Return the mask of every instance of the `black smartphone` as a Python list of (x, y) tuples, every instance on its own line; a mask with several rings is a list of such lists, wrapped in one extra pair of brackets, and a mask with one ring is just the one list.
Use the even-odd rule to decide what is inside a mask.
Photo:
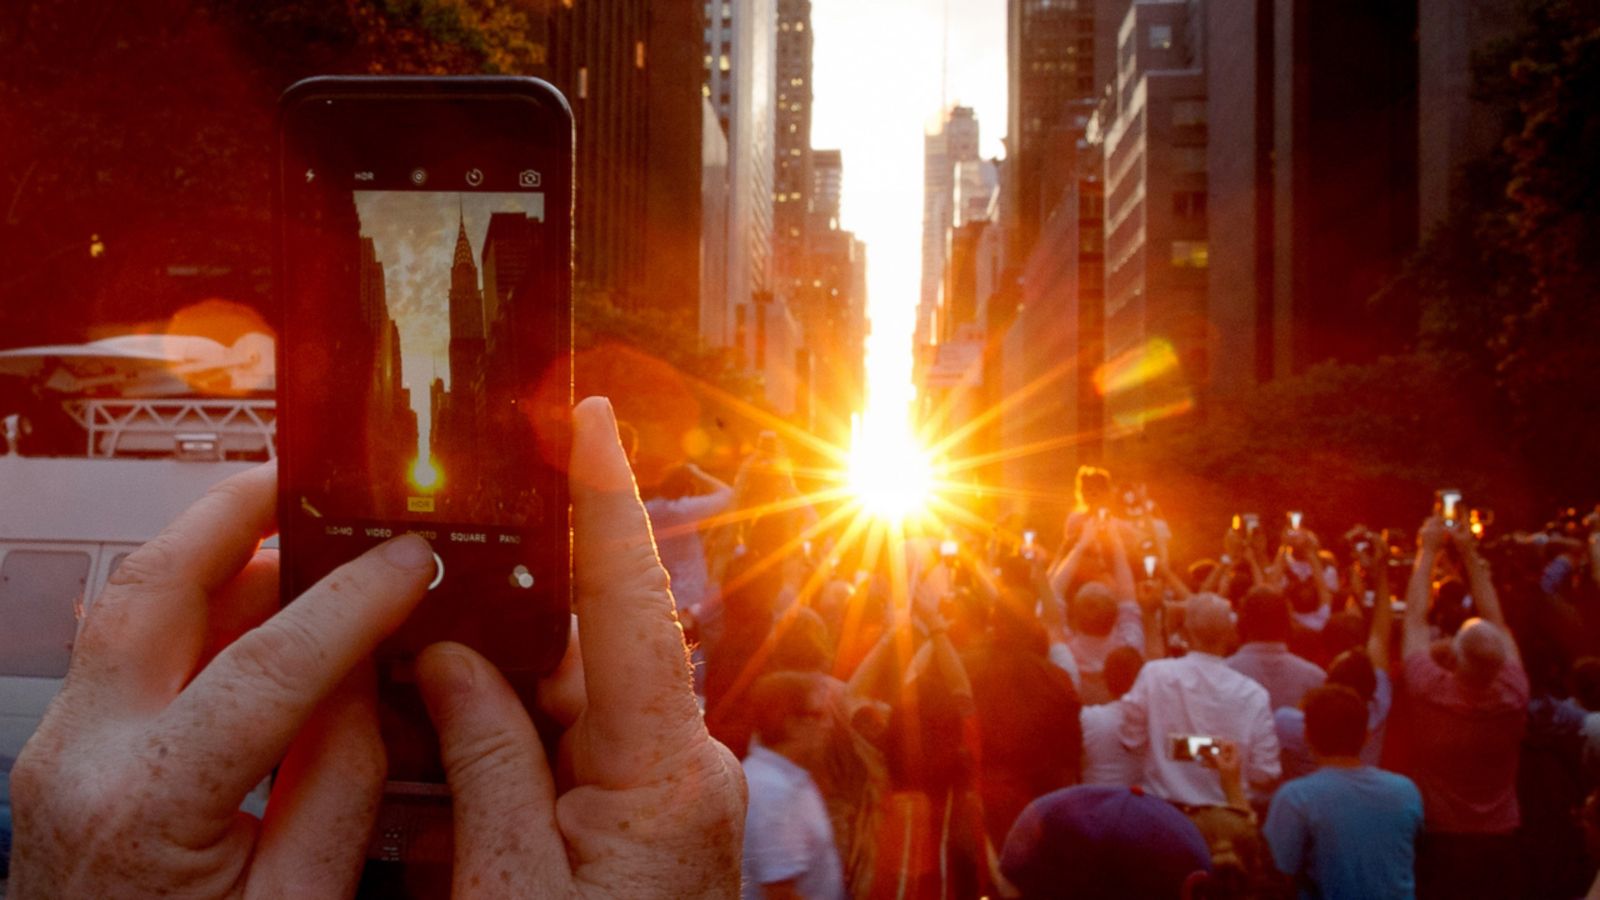
[(436, 574), (423, 604), (378, 651), (379, 700), (392, 792), (443, 785), (443, 771), (413, 677), (413, 659), (429, 643), (453, 639), (483, 652), (523, 692), (558, 664), (565, 650), (570, 612), (570, 518), (566, 471), (573, 387), (571, 274), (572, 112), (558, 90), (535, 78), (313, 78), (291, 86), (280, 103), (276, 210), (279, 233), (278, 449), (283, 601), (292, 599), (337, 566), (392, 536), (412, 531), (428, 539), (436, 554)]

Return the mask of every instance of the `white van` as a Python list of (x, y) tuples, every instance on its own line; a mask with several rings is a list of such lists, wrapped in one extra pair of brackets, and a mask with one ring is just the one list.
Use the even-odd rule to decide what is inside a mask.
[(79, 624), (124, 556), (155, 535), (215, 483), (273, 457), (275, 424), (271, 399), (190, 398), (68, 400), (71, 417), (84, 426), (83, 453), (78, 456), (22, 456), (0, 439), (0, 674), (0, 873), (4, 872), (10, 837), (9, 770), (62, 684)]

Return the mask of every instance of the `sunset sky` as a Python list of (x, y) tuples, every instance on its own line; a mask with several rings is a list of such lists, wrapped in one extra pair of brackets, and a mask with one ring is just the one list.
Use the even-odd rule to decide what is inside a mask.
[(874, 330), (867, 354), (873, 406), (903, 408), (910, 395), (910, 339), (919, 292), (924, 132), (939, 120), (942, 81), (945, 103), (974, 106), (980, 123), (984, 157), (1001, 156), (1006, 114), (1006, 0), (948, 0), (949, 28), (948, 77), (943, 79), (945, 0), (813, 0), (814, 60), (813, 147), (842, 149), (844, 169), (842, 224), (868, 243), (869, 311)]

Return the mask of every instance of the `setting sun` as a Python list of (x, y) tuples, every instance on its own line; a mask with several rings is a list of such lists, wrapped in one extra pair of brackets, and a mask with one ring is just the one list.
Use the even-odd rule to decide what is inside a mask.
[(430, 459), (420, 458), (412, 466), (410, 476), (414, 485), (420, 489), (427, 490), (432, 490), (438, 487), (440, 480), (440, 474)]
[(914, 437), (908, 423), (880, 419), (864, 423), (855, 436), (849, 459), (849, 487), (866, 512), (883, 519), (897, 521), (926, 513), (933, 486), (933, 468), (928, 453)]

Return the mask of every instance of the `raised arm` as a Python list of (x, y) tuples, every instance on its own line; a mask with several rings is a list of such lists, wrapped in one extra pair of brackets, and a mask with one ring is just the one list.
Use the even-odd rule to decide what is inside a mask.
[(1476, 539), (1466, 528), (1449, 529), (1450, 536), (1460, 555), (1474, 603), (1480, 616), (1496, 626), (1505, 636), (1509, 657), (1521, 664), (1519, 653), (1499, 600), (1488, 565), (1477, 551)]
[(1407, 591), (1403, 631), (1403, 657), (1408, 658), (1417, 653), (1427, 653), (1430, 641), (1426, 617), (1431, 600), (1433, 571), (1439, 550), (1447, 539), (1443, 521), (1438, 517), (1430, 517), (1418, 532), (1418, 550)]
[(1121, 528), (1114, 524), (1105, 529), (1109, 536), (1111, 550), (1113, 574), (1118, 602), (1126, 602), (1136, 600), (1136, 591), (1133, 576)]
[(1095, 538), (1099, 527), (1098, 522), (1092, 516), (1084, 520), (1078, 540), (1051, 568), (1048, 575), (1048, 584), (1053, 594), (1058, 597), (1064, 596), (1067, 587), (1071, 582), (1081, 564), (1084, 553)]

